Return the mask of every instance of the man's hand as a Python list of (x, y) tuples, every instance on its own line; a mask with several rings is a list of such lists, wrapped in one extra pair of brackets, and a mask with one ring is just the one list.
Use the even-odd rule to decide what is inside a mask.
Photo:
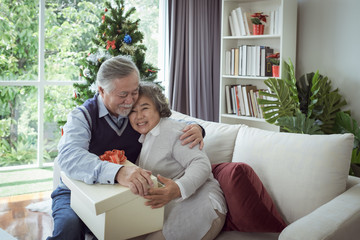
[(184, 133), (180, 136), (180, 140), (184, 140), (182, 141), (182, 145), (185, 145), (191, 143), (188, 147), (192, 148), (198, 144), (199, 144), (199, 149), (202, 149), (204, 145), (201, 127), (197, 124), (190, 124), (186, 126), (185, 127), (183, 130)]
[(151, 179), (151, 172), (143, 169), (136, 166), (122, 166), (116, 175), (116, 179), (118, 183), (124, 186), (129, 187), (132, 192), (141, 196), (147, 195), (148, 193), (149, 187), (153, 187), (153, 182)]
[(181, 197), (181, 194), (180, 189), (176, 183), (172, 180), (168, 178), (163, 177), (160, 175), (156, 176), (158, 177), (159, 181), (163, 183), (166, 186), (159, 188), (150, 188), (147, 195), (144, 196), (145, 199), (150, 200), (144, 203), (146, 204), (144, 205), (151, 206), (151, 208), (159, 208), (165, 205), (172, 200)]

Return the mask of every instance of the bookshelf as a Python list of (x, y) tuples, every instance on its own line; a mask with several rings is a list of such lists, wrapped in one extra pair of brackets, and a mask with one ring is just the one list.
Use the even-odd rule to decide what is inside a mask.
[[(296, 55), (297, 7), (297, 0), (222, 0), (221, 42), (220, 93), (220, 111), (219, 121), (224, 123), (235, 124), (245, 124), (252, 127), (275, 131), (280, 131), (277, 126), (267, 123), (263, 118), (231, 113), (228, 112), (225, 90), (227, 85), (254, 85), (259, 89), (267, 89), (263, 81), (270, 77), (257, 74), (236, 75), (229, 73), (228, 61), (226, 61), (226, 51), (231, 51), (232, 48), (238, 48), (243, 45), (256, 46), (266, 46), (272, 48), (274, 52), (280, 52), (280, 79), (285, 73), (283, 65), (283, 61), (291, 60), (295, 66)], [(264, 35), (249, 35), (249, 34), (233, 36), (230, 26), (229, 19), (233, 10), (241, 7), (245, 19), (247, 13), (263, 12), (269, 15), (266, 28)], [(277, 24), (276, 30), (270, 31), (270, 21), (275, 19), (271, 16), (276, 10)], [(252, 25), (248, 18), (249, 30)], [(272, 21), (271, 28), (276, 29), (273, 27), (275, 21)]]

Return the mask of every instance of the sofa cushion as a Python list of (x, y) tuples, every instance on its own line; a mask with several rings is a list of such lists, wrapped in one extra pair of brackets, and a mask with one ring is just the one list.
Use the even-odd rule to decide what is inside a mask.
[(240, 124), (234, 125), (205, 121), (200, 119), (194, 118), (184, 114), (172, 110), (171, 118), (191, 122), (195, 122), (201, 125), (205, 130), (206, 134), (204, 140), (204, 150), (209, 158), (211, 163), (213, 164), (225, 162), (231, 162), (232, 159), (234, 146), (238, 131), (241, 126), (246, 126)]
[(285, 220), (290, 223), (306, 215), (345, 191), (349, 168), (352, 148), (354, 139), (352, 134), (314, 135), (272, 132), (249, 127), (243, 127), (239, 130), (236, 142), (233, 157), (233, 162), (244, 162), (250, 165), (258, 175)]
[(286, 226), (285, 222), (283, 221), (272, 200), (259, 178), (250, 166), (244, 163), (222, 163), (220, 164), (213, 164), (212, 167), (214, 176), (218, 181), (224, 193), (228, 209), (227, 215), (223, 230), (228, 231), (255, 232), (281, 232)]

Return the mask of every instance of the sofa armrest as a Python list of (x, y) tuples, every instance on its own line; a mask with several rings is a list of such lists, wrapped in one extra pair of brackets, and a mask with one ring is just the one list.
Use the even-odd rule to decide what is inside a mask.
[(325, 204), (306, 216), (295, 221), (283, 230), (279, 237), (280, 240), (297, 240), (308, 239), (306, 240), (319, 239), (325, 240), (334, 239), (343, 239), (352, 240), (359, 239), (360, 233), (360, 184), (357, 184), (346, 191), (342, 194)]

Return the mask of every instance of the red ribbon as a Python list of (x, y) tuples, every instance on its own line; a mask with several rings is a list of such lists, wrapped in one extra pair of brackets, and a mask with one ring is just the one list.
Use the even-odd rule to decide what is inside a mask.
[(118, 164), (120, 164), (124, 163), (127, 159), (126, 155), (125, 157), (125, 152), (124, 150), (120, 150), (114, 149), (111, 151), (107, 151), (102, 155), (98, 158), (100, 158), (100, 160), (107, 161)]

